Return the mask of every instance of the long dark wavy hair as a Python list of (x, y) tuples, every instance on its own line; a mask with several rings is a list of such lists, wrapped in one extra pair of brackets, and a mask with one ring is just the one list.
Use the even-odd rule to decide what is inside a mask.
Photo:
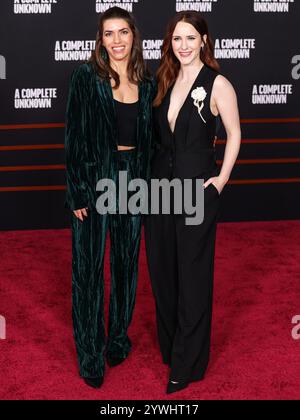
[(115, 82), (114, 90), (120, 86), (120, 78), (118, 73), (111, 67), (107, 51), (103, 45), (104, 23), (106, 20), (113, 19), (122, 19), (127, 22), (133, 34), (133, 45), (131, 55), (128, 66), (128, 78), (130, 82), (136, 84), (146, 78), (147, 72), (145, 63), (143, 57), (143, 51), (141, 37), (132, 14), (119, 7), (112, 7), (102, 14), (101, 14), (98, 26), (98, 31), (96, 37), (96, 46), (89, 61), (93, 64), (100, 78), (104, 80), (109, 80), (110, 76)]
[(201, 36), (207, 35), (207, 39), (203, 48), (201, 49), (200, 58), (204, 64), (213, 69), (219, 71), (220, 67), (214, 56), (214, 46), (211, 38), (209, 34), (207, 22), (199, 12), (193, 11), (187, 12), (180, 12), (175, 15), (168, 25), (166, 34), (162, 48), (162, 58), (157, 73), (158, 93), (154, 101), (154, 106), (159, 106), (164, 98), (168, 90), (176, 80), (178, 76), (180, 68), (180, 63), (173, 51), (172, 44), (172, 38), (176, 27), (179, 22), (185, 22), (191, 24)]

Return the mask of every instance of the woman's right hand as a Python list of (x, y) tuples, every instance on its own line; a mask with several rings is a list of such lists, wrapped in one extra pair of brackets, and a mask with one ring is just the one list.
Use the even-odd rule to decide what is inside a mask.
[(88, 208), (83, 208), (85, 209), (82, 209), (74, 211), (74, 215), (82, 222), (84, 221), (84, 217), (86, 217), (87, 218), (88, 216), (87, 212)]

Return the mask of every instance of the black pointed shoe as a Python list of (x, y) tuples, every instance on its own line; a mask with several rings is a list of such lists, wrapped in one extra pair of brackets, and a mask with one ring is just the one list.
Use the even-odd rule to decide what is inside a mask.
[(97, 389), (98, 389), (102, 386), (103, 382), (103, 375), (102, 377), (98, 377), (90, 378), (89, 377), (83, 378), (86, 384), (91, 387)]
[(110, 367), (114, 367), (119, 365), (125, 361), (126, 360), (126, 356), (125, 358), (113, 357), (107, 357), (107, 362)]
[(180, 391), (188, 387), (189, 383), (187, 382), (182, 382), (174, 383), (170, 381), (167, 386), (167, 390), (166, 393), (169, 394)]
[(167, 394), (173, 393), (184, 389), (187, 388), (190, 382), (195, 382), (202, 381), (204, 378), (204, 374), (199, 377), (192, 379), (191, 378), (189, 383), (188, 381), (182, 382), (174, 383), (171, 381), (169, 381), (167, 388)]

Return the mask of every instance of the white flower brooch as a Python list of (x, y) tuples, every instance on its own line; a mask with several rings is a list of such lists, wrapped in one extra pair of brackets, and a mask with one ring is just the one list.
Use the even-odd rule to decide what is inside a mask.
[(201, 113), (202, 110), (204, 106), (204, 101), (207, 96), (207, 93), (203, 87), (198, 87), (192, 91), (191, 95), (194, 100), (194, 105), (198, 108), (198, 112), (200, 116), (204, 123), (206, 123)]

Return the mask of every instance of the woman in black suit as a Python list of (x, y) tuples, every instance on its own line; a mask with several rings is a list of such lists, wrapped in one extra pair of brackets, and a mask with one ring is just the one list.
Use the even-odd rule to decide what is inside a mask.
[[(157, 74), (158, 84), (158, 92), (155, 102), (155, 151), (152, 163), (152, 178), (172, 180), (176, 178), (192, 180), (194, 199), (196, 191), (196, 180), (204, 179), (204, 221), (198, 225), (186, 225), (186, 214), (151, 214), (145, 218), (145, 231), (146, 247), (149, 269), (155, 301), (159, 342), (163, 361), (171, 367), (167, 393), (175, 392), (188, 386), (189, 382), (203, 379), (209, 361), (212, 308), (214, 259), (217, 221), (219, 214), (221, 192), (229, 179), (239, 152), (241, 139), (240, 122), (236, 96), (234, 89), (229, 81), (219, 73), (219, 66), (213, 55), (213, 46), (206, 23), (199, 12), (183, 12), (177, 14), (170, 23), (163, 46), (162, 60)], [(227, 134), (227, 142), (224, 160), (221, 170), (217, 167), (214, 144), (218, 115), (222, 118)]]

